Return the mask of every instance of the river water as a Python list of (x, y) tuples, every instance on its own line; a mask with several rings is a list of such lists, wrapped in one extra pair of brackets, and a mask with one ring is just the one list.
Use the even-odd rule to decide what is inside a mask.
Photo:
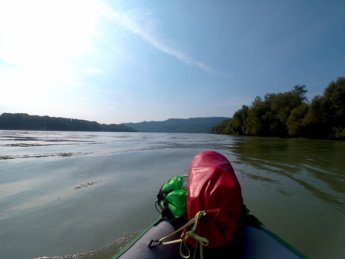
[(61, 257), (74, 255), (81, 258), (107, 258), (118, 250), (129, 239), (152, 222), (159, 216), (154, 207), (155, 196), (162, 184), (172, 176), (187, 173), (190, 161), (198, 153), (205, 150), (216, 150), (226, 156), (232, 163), (242, 188), (244, 200), (248, 208), (271, 230), (306, 255), (313, 258), (343, 258), (345, 245), (345, 142), (319, 140), (239, 137), (205, 134), (122, 133), (59, 132), (27, 131), (0, 131), (0, 258), (10, 258)]

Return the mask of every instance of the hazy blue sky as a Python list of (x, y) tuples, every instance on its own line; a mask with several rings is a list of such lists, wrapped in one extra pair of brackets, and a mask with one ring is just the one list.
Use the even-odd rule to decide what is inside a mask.
[(136, 122), (146, 120), (164, 120), (170, 118), (181, 118), (215, 116), (230, 116), (244, 104), (249, 105), (257, 95), (262, 96), (266, 93), (288, 91), (298, 84), (307, 86), (309, 98), (321, 94), (329, 82), (345, 74), (345, 1), (287, 0), (239, 1), (159, 1), (90, 1), (86, 0), (30, 1), (0, 0), (0, 112), (23, 112), (31, 114), (79, 118), (107, 123)]

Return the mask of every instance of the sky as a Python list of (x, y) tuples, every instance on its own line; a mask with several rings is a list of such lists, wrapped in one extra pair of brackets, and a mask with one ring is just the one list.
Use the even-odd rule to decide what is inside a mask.
[(224, 1), (184, 0), (164, 1), (154, 0), (112, 1), (90, 0), (21, 0), (0, 0), (0, 112), (23, 113), (90, 120), (102, 123), (117, 123), (165, 120), (169, 118), (183, 118), (219, 116), (230, 117), (243, 105), (250, 105), (256, 96), (293, 90), (294, 85), (306, 85), (309, 99), (321, 94), (330, 82), (345, 74), (345, 0), (322, 1), (292, 0), (287, 1), (265, 0), (261, 1), (233, 0)]

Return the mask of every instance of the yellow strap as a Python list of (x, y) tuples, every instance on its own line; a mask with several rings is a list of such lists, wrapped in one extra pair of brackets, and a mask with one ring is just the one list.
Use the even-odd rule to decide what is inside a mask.
[[(199, 250), (200, 258), (203, 259), (203, 246), (208, 246), (209, 242), (206, 238), (198, 235), (195, 231), (197, 227), (198, 221), (201, 218), (206, 215), (206, 211), (198, 211), (200, 212), (196, 213), (195, 217), (193, 218), (184, 225), (175, 231), (168, 235), (163, 237), (158, 240), (158, 245), (167, 245), (171, 244), (180, 243), (180, 254), (182, 258), (186, 259), (190, 258), (190, 252), (187, 245), (186, 244), (186, 240), (190, 237), (196, 240), (197, 242), (196, 250), (199, 245)], [(183, 230), (192, 225), (193, 225), (192, 230), (188, 231), (179, 239), (167, 241), (163, 241), (170, 237)], [(184, 245), (186, 252), (187, 250), (187, 254), (185, 255), (182, 250), (182, 249)], [(195, 252), (193, 258), (195, 258), (196, 254)]]
[(191, 231), (195, 231), (197, 224), (198, 220), (202, 217), (206, 215), (206, 211), (199, 211), (195, 216), (194, 218), (193, 218), (185, 224), (175, 231), (159, 239), (159, 242), (162, 244), (166, 243), (164, 241), (164, 240), (180, 232), (186, 228), (194, 224), (194, 225)]
[[(163, 241), (170, 237), (180, 232), (186, 228), (190, 226), (195, 223), (195, 218), (193, 218), (184, 225), (180, 227), (180, 228), (173, 232), (168, 235), (165, 236), (159, 239), (159, 243), (164, 245), (165, 244), (169, 244), (167, 243), (172, 241), (167, 241), (165, 242)], [(179, 239), (177, 240), (181, 240), (180, 243), (183, 240)]]
[[(188, 247), (184, 241), (183, 240), (180, 244), (179, 250), (180, 254), (181, 257), (185, 259), (188, 259), (190, 256), (190, 251)], [(184, 254), (182, 250), (182, 246), (184, 246), (185, 250), (187, 251), (187, 255)]]
[[(203, 248), (204, 246), (208, 246), (209, 242), (206, 238), (199, 235), (194, 232), (188, 230), (187, 235), (195, 239), (197, 242), (195, 249), (196, 252), (197, 249), (199, 245), (199, 251), (200, 259), (203, 259)], [(195, 252), (193, 258), (195, 259), (196, 258), (196, 254)]]
[(194, 232), (190, 231), (189, 232), (188, 230), (187, 235), (193, 238), (198, 241), (198, 242), (204, 246), (208, 246), (209, 242), (207, 238), (206, 240), (206, 238), (199, 235)]

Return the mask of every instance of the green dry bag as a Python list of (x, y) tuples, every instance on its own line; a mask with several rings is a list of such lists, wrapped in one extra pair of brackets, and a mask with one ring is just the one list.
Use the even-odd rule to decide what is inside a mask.
[(160, 213), (162, 214), (162, 218), (171, 220), (178, 219), (185, 217), (186, 219), (186, 204), (187, 194), (186, 190), (187, 176), (178, 176), (173, 177), (166, 182), (161, 188), (157, 196), (157, 200), (156, 204), (158, 205)]

